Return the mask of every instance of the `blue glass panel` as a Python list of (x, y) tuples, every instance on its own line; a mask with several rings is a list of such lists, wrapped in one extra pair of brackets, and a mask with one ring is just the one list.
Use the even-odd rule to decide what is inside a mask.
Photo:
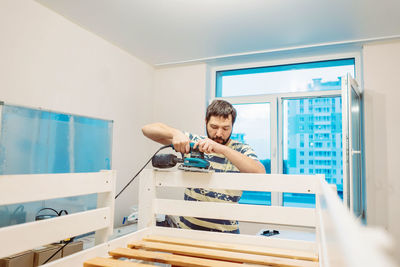
[(92, 170), (111, 169), (111, 157), (112, 125), (109, 121), (99, 120), (94, 120), (90, 118), (80, 117), (75, 118), (75, 135), (74, 144), (75, 172), (85, 172)]
[[(333, 90), (337, 90), (337, 85), (341, 83), (338, 77), (351, 73), (354, 78), (355, 70), (355, 62), (353, 58), (348, 59), (334, 60), (274, 66), (251, 68), (221, 71), (217, 71), (216, 76), (216, 97), (222, 97), (267, 94), (278, 93), (301, 92), (310, 91)], [(320, 83), (324, 83), (323, 87)]]
[[(110, 121), (54, 112), (11, 105), (1, 104), (0, 157), (0, 174), (23, 174), (46, 173), (93, 172), (111, 168), (112, 130), (113, 122)], [(59, 199), (5, 206), (0, 206), (0, 227), (11, 224), (33, 221), (38, 211), (44, 207), (50, 207), (57, 210), (66, 209), (70, 213), (95, 208), (97, 200), (97, 195), (84, 196)]]

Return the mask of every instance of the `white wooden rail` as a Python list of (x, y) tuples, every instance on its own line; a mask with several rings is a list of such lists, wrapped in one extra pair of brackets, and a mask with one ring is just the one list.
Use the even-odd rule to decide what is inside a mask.
[(394, 245), (393, 241), (383, 229), (375, 228), (369, 228), (360, 224), (344, 205), (325, 180), (321, 180), (319, 192), (316, 198), (319, 199), (317, 209), (318, 213), (317, 218), (319, 225), (317, 229), (319, 231), (318, 242), (320, 261), (320, 266), (340, 266), (359, 267), (372, 266), (391, 267), (398, 266), (390, 255), (393, 253)]
[(275, 206), (248, 205), (238, 204), (207, 202), (192, 202), (164, 199), (156, 199), (154, 203), (154, 210), (156, 214), (165, 214), (177, 216), (184, 216), (230, 220), (234, 220), (250, 222), (255, 222), (269, 224), (277, 224), (293, 226), (315, 227), (315, 210), (310, 208), (281, 207)]
[[(273, 175), (236, 173), (218, 173), (212, 172), (208, 173), (159, 171), (145, 170), (140, 177), (139, 204), (139, 217), (138, 228), (154, 227), (156, 222), (155, 217), (158, 214), (232, 220), (270, 224), (274, 224), (315, 228), (317, 224), (316, 215), (316, 210), (312, 208), (301, 208), (255, 205), (246, 205), (235, 203), (198, 202), (181, 200), (161, 199), (156, 198), (156, 187), (172, 187), (238, 190), (301, 193), (317, 194), (319, 189), (319, 180), (323, 179), (323, 175), (285, 175), (277, 174)], [(317, 252), (316, 242), (292, 240), (286, 240), (282, 246), (282, 240), (270, 239), (271, 245), (276, 246), (300, 249), (309, 248)]]
[(278, 175), (217, 173), (172, 172), (146, 170), (141, 177), (139, 196), (140, 201), (139, 206), (139, 228), (142, 228), (155, 225), (155, 214), (181, 215), (185, 216), (220, 219), (226, 219), (253, 222), (288, 225), (311, 227), (316, 227), (315, 209), (271, 206), (249, 205), (245, 205), (234, 203), (192, 202), (180, 200), (157, 199), (155, 196), (155, 187), (181, 187), (236, 190), (263, 191), (316, 194), (318, 189), (319, 180), (323, 179), (323, 176), (297, 175)]
[(158, 187), (182, 187), (207, 188), (233, 190), (258, 191), (302, 193), (315, 193), (319, 188), (319, 179), (323, 178), (323, 175), (304, 175), (266, 174), (256, 174), (242, 173), (238, 174), (228, 173), (220, 173), (212, 172), (208, 173), (188, 172), (178, 172), (156, 171), (153, 173), (148, 171), (142, 175), (154, 175), (154, 185)]
[(97, 209), (80, 212), (44, 220), (32, 222), (0, 228), (0, 258), (16, 253), (89, 232), (96, 231), (95, 242), (98, 244), (107, 241), (109, 235), (111, 235), (113, 230), (114, 206), (115, 187), (116, 175), (115, 171), (102, 171), (93, 173), (38, 174), (20, 175), (0, 175), (0, 205), (6, 205), (51, 199), (56, 198), (76, 196), (98, 193)]

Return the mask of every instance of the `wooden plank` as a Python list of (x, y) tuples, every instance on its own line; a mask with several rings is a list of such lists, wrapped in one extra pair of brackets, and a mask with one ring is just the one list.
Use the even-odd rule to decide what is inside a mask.
[(172, 237), (164, 236), (151, 235), (143, 238), (144, 241), (156, 242), (169, 244), (190, 246), (195, 247), (229, 251), (260, 255), (273, 256), (277, 257), (297, 259), (313, 261), (318, 261), (318, 257), (314, 253), (303, 251), (283, 249), (280, 249), (272, 247), (252, 246), (233, 244), (206, 241), (183, 238)]
[(246, 205), (234, 203), (204, 202), (164, 199), (154, 199), (155, 214), (166, 214), (176, 216), (183, 216), (218, 219), (231, 220), (286, 225), (308, 227), (315, 227), (316, 220), (315, 213), (315, 209), (307, 208), (271, 206), (253, 205)]
[(86, 267), (150, 267), (154, 265), (143, 264), (141, 263), (136, 263), (127, 261), (117, 260), (116, 259), (106, 258), (97, 257), (92, 259), (85, 261), (83, 266)]
[[(178, 171), (172, 172), (158, 171), (154, 171), (155, 185), (159, 187), (179, 187), (202, 188), (207, 188), (231, 190), (263, 191), (299, 193), (317, 193), (317, 184), (322, 175), (299, 175), (277, 174), (266, 174), (242, 173), (238, 174), (232, 173), (215, 173), (217, 172), (204, 173), (184, 172)], [(246, 184), (242, 182), (246, 180)]]
[(0, 205), (23, 203), (42, 200), (83, 195), (95, 193), (110, 192), (114, 190), (115, 182), (113, 171), (100, 171), (102, 172), (84, 173), (70, 173), (48, 174), (35, 174), (13, 175), (0, 175)]
[[(220, 242), (221, 240), (226, 243), (232, 243), (244, 245), (264, 246), (287, 249), (292, 249), (302, 251), (308, 251), (318, 256), (318, 249), (315, 241), (311, 241), (299, 240), (283, 238), (273, 238), (262, 236), (257, 235), (237, 234), (223, 233), (219, 232), (201, 231), (188, 229), (183, 229), (164, 227), (157, 227), (157, 226), (150, 229), (149, 234), (156, 235), (180, 237), (181, 238), (188, 238), (207, 241), (216, 242)], [(133, 239), (127, 241), (132, 241), (141, 239), (146, 235), (143, 235), (142, 238)]]
[(139, 248), (154, 251), (159, 251), (168, 252), (180, 255), (199, 257), (203, 258), (220, 260), (224, 260), (234, 262), (243, 263), (258, 264), (263, 265), (292, 267), (296, 266), (305, 267), (317, 267), (319, 264), (315, 262), (283, 258), (268, 256), (243, 253), (210, 249), (193, 247), (181, 246), (182, 245), (165, 244), (153, 242), (138, 241), (128, 244), (128, 247), (133, 248)]
[(108, 227), (110, 224), (111, 216), (109, 207), (97, 209), (70, 214), (44, 220), (36, 221), (0, 228), (0, 239), (8, 245), (1, 246), (0, 253), (0, 258), (23, 251), (54, 242), (100, 229)]
[(176, 255), (172, 254), (157, 252), (143, 250), (124, 248), (118, 248), (114, 250), (109, 252), (109, 255), (115, 257), (124, 257), (128, 258), (141, 260), (158, 262), (159, 263), (170, 264), (174, 266), (200, 267), (240, 267), (251, 266), (248, 265), (223, 261), (207, 259), (191, 257), (189, 256)]

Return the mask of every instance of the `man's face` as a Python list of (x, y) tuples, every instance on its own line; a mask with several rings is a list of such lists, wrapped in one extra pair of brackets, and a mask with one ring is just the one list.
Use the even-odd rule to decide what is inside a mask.
[(229, 117), (225, 118), (221, 116), (211, 116), (208, 122), (207, 123), (206, 127), (208, 138), (212, 139), (214, 141), (224, 145), (229, 141), (232, 131), (232, 117), (230, 114)]

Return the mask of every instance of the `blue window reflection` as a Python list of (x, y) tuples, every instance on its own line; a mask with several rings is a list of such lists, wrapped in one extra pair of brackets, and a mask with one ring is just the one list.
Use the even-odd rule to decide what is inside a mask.
[[(338, 90), (336, 82), (337, 78), (350, 73), (354, 76), (355, 61), (353, 57), (348, 59), (332, 60), (273, 66), (251, 68), (217, 71), (216, 74), (216, 97), (223, 97), (253, 95), (270, 94), (277, 94), (297, 92), (324, 91), (331, 90)], [(305, 112), (304, 107), (300, 109), (300, 113)]]
[[(338, 166), (336, 163), (342, 161), (341, 153), (342, 149), (341, 143), (342, 135), (341, 126), (342, 122), (341, 107), (341, 97), (320, 97), (322, 98), (288, 99), (283, 101), (284, 122), (283, 127), (284, 134), (283, 139), (284, 150), (283, 161), (283, 173), (288, 174), (324, 174), (327, 181), (336, 185), (341, 198), (343, 194), (343, 183), (342, 166)], [(283, 193), (283, 200), (284, 206), (294, 206), (307, 207), (315, 205), (315, 195), (305, 194)], [(300, 105), (313, 107), (312, 111), (307, 107), (308, 112), (302, 115), (298, 112)], [(308, 129), (304, 136), (304, 131), (298, 129), (300, 124), (303, 124), (304, 129)], [(305, 115), (310, 119), (303, 121), (299, 120), (299, 117)]]

